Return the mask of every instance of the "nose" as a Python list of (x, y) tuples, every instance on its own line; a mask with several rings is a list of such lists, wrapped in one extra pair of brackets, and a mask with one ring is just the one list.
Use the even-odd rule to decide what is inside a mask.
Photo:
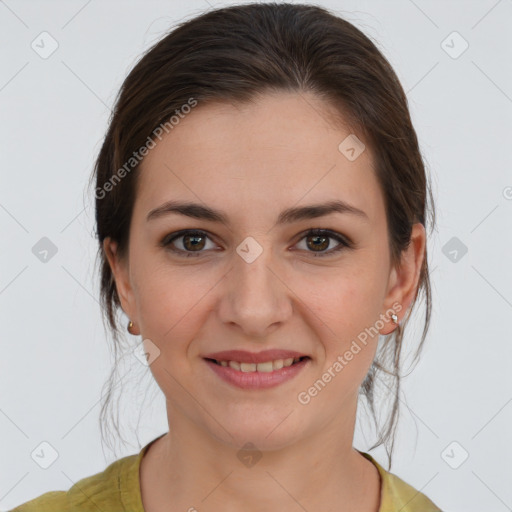
[(282, 325), (291, 317), (293, 309), (293, 294), (286, 284), (286, 277), (283, 269), (272, 258), (272, 251), (267, 247), (251, 262), (250, 258), (246, 259), (238, 253), (234, 254), (232, 267), (229, 272), (225, 275), (219, 307), (219, 315), (222, 322), (234, 329), (237, 328), (246, 337), (265, 339), (269, 334)]

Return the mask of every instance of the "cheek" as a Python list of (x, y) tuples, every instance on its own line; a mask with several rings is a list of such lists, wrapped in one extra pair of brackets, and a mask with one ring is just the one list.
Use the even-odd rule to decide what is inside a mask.
[(309, 306), (318, 308), (316, 312), (321, 322), (329, 327), (318, 332), (329, 333), (320, 340), (325, 354), (325, 360), (321, 361), (319, 370), (322, 380), (331, 382), (319, 403), (342, 403), (354, 395), (364, 379), (375, 357), (379, 335), (378, 331), (375, 327), (375, 322), (379, 318), (380, 304), (373, 285), (370, 280), (357, 278), (351, 279), (346, 277), (338, 282), (330, 285), (323, 299), (318, 298)]
[(153, 340), (155, 344), (163, 346), (166, 351), (179, 349), (180, 340), (191, 340), (204, 321), (205, 307), (209, 290), (213, 288), (204, 272), (198, 272), (196, 276), (193, 271), (182, 268), (172, 268), (170, 264), (164, 265), (149, 264), (138, 268), (145, 269), (135, 279), (137, 286), (137, 302), (142, 335)]
[(380, 312), (380, 293), (377, 285), (378, 279), (369, 267), (361, 271), (346, 271), (331, 274), (322, 279), (310, 280), (301, 279), (302, 284), (297, 290), (297, 294), (312, 313), (324, 324), (326, 329), (330, 332), (333, 343), (337, 343), (349, 341), (367, 327), (374, 324)]
[[(184, 380), (179, 376), (190, 374), (191, 370), (187, 353), (191, 340), (198, 336), (198, 332), (204, 320), (201, 316), (202, 305), (197, 287), (192, 287), (187, 279), (179, 278), (175, 272), (173, 276), (166, 272), (160, 272), (156, 271), (146, 277), (138, 287), (138, 308), (142, 339), (151, 341), (151, 345), (145, 342), (147, 352), (156, 354), (150, 366), (152, 374), (165, 396), (178, 396), (181, 391), (179, 386), (170, 375), (177, 376), (179, 381)], [(202, 291), (204, 296), (204, 287)]]
[(379, 336), (375, 324), (381, 311), (380, 295), (378, 287), (375, 283), (379, 281), (376, 268), (366, 267), (361, 271), (353, 269), (349, 273), (346, 269), (338, 275), (322, 281), (324, 285), (315, 287), (315, 293), (307, 293), (307, 286), (301, 289), (299, 297), (306, 297), (304, 301), (312, 321), (315, 325), (316, 336), (320, 339), (324, 360), (320, 360), (319, 372), (327, 379), (331, 379), (333, 383), (320, 402), (326, 403), (330, 400), (341, 401), (355, 393), (362, 382), (375, 356)]

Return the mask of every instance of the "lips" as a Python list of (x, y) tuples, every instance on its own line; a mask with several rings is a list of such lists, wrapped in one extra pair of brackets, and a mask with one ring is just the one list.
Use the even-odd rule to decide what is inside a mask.
[[(255, 390), (272, 388), (282, 384), (294, 378), (310, 366), (311, 358), (292, 351), (278, 350), (270, 350), (258, 353), (253, 353), (245, 351), (227, 351), (208, 354), (203, 359), (212, 372), (225, 382), (240, 389), (249, 390)], [(281, 357), (290, 355), (284, 359), (273, 360), (268, 358)], [(242, 362), (237, 362), (232, 358), (241, 358)], [(262, 359), (266, 361), (254, 363)], [(220, 357), (220, 363), (216, 359)]]
[(240, 350), (233, 350), (210, 353), (203, 356), (206, 359), (211, 359), (219, 362), (222, 361), (235, 361), (241, 363), (262, 363), (275, 360), (294, 358), (292, 359), (310, 357), (305, 354), (295, 351), (284, 350), (280, 349), (273, 349), (259, 352), (258, 353)]

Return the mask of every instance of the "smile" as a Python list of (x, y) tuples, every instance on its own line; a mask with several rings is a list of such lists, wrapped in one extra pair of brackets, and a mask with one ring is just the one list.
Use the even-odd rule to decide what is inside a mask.
[(212, 359), (210, 360), (223, 367), (229, 367), (245, 373), (254, 372), (270, 373), (271, 372), (282, 369), (284, 367), (289, 367), (296, 363), (300, 362), (302, 360), (308, 358), (305, 356), (301, 357), (274, 360), (258, 363), (247, 363), (235, 361), (219, 361)]
[(259, 363), (242, 362), (221, 360), (221, 361), (209, 358), (203, 358), (206, 363), (221, 380), (239, 388), (246, 389), (262, 389), (274, 387), (291, 379), (299, 373), (312, 362), (309, 356), (300, 357), (272, 360)]

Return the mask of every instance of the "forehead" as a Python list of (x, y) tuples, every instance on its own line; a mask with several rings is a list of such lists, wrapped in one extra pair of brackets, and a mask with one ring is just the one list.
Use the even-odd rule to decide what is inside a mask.
[[(242, 215), (256, 211), (275, 216), (284, 208), (294, 205), (342, 199), (365, 211), (370, 218), (383, 214), (383, 198), (374, 174), (372, 155), (368, 146), (354, 161), (354, 152), (346, 152), (347, 146), (354, 146), (351, 129), (341, 123), (333, 124), (329, 111), (332, 107), (311, 94), (274, 93), (261, 96), (256, 100), (242, 104), (212, 103), (199, 104), (166, 134), (146, 156), (141, 165), (135, 210), (135, 214), (145, 215), (152, 208), (172, 199), (198, 200), (217, 208)], [(355, 151), (359, 152), (363, 146), (356, 146)]]

